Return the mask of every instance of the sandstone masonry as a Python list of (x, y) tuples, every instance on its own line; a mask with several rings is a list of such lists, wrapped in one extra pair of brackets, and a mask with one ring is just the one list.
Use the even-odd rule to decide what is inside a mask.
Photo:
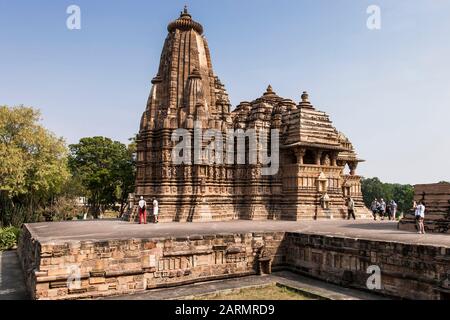
[(25, 224), (19, 244), (19, 254), (25, 275), (27, 287), (33, 299), (84, 299), (141, 292), (146, 290), (226, 278), (268, 273), (272, 270), (286, 269), (345, 286), (366, 289), (367, 268), (372, 265), (380, 266), (382, 288), (376, 292), (398, 298), (415, 299), (450, 299), (450, 247), (409, 244), (290, 232), (252, 232), (236, 234), (196, 235), (177, 238), (173, 237), (123, 240), (50, 242), (40, 243)]
[[(414, 186), (414, 199), (417, 203), (420, 201), (424, 202), (426, 207), (425, 218), (424, 222), (426, 232), (445, 233), (450, 233), (450, 183), (439, 183), (435, 184), (422, 184)], [(416, 230), (416, 223), (413, 209), (399, 222), (399, 229), (403, 230), (414, 231)]]
[[(152, 87), (145, 111), (142, 116), (137, 143), (137, 170), (135, 202), (143, 195), (149, 204), (155, 197), (159, 202), (160, 221), (223, 221), (236, 219), (259, 220), (271, 219), (294, 220), (316, 218), (343, 218), (346, 214), (345, 200), (350, 196), (355, 200), (356, 214), (360, 217), (371, 216), (362, 201), (360, 177), (355, 172), (360, 161), (348, 137), (334, 128), (327, 114), (316, 109), (310, 102), (308, 93), (304, 92), (299, 103), (278, 96), (270, 85), (260, 98), (248, 102), (242, 102), (232, 111), (227, 91), (213, 70), (209, 48), (201, 26), (185, 9), (177, 19), (169, 24), (168, 33), (162, 52), (158, 73), (152, 81)], [(279, 153), (280, 167), (277, 174), (269, 176), (262, 175), (262, 164), (192, 164), (174, 165), (171, 152), (177, 143), (170, 141), (174, 130), (181, 128), (193, 132), (195, 123), (200, 123), (203, 129), (216, 129), (225, 137), (227, 130), (234, 129), (262, 131), (279, 130), (281, 149)], [(136, 217), (136, 208), (125, 217), (131, 220)], [(249, 150), (248, 145), (245, 152), (248, 159)]]

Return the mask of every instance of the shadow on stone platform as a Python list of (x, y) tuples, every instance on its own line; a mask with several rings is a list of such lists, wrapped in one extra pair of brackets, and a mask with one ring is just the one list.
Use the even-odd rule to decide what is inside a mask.
[(23, 300), (28, 299), (28, 295), (27, 295), (23, 276), (22, 272), (17, 255), (16, 251), (5, 251), (0, 253), (0, 300)]

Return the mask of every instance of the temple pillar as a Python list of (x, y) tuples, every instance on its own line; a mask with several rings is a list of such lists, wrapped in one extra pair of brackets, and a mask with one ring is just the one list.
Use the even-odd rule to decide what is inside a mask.
[(315, 161), (316, 165), (321, 165), (321, 159), (323, 151), (320, 150), (316, 152), (316, 154)]
[(358, 162), (354, 161), (350, 162), (348, 162), (348, 163), (350, 170), (350, 175), (353, 176), (356, 174), (356, 170), (357, 168)]
[(331, 155), (331, 165), (333, 166), (337, 166), (337, 158), (338, 154), (334, 152)]
[(297, 163), (301, 165), (305, 164), (304, 163), (304, 156), (306, 152), (306, 150), (304, 149), (300, 149), (295, 152), (295, 154), (297, 159)]

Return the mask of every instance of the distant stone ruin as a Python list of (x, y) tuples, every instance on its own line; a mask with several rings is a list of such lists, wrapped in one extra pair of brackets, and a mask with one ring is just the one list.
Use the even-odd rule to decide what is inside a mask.
[[(426, 207), (424, 224), (425, 222), (425, 229), (427, 232), (444, 233), (450, 233), (450, 183), (444, 183), (430, 184), (422, 184), (414, 186), (414, 201), (418, 202), (423, 201)], [(399, 224), (399, 228), (402, 230), (415, 230), (416, 224), (414, 214), (414, 210), (410, 210), (412, 211), (402, 219)]]

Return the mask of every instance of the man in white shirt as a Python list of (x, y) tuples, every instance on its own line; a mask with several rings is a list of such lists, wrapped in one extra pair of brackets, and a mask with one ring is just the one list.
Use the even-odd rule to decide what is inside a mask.
[(348, 209), (348, 214), (347, 219), (350, 220), (352, 216), (354, 220), (356, 220), (355, 213), (355, 207), (354, 200), (350, 197), (349, 196), (347, 205)]
[(386, 203), (383, 198), (380, 201), (380, 212), (381, 220), (384, 220), (386, 213)]
[(158, 223), (158, 218), (159, 210), (158, 201), (155, 199), (153, 199), (153, 211), (154, 219), (154, 223)]
[(141, 223), (147, 224), (147, 218), (146, 205), (146, 201), (145, 201), (143, 196), (141, 196), (138, 204), (139, 208), (139, 224), (143, 224)]
[(425, 210), (425, 206), (423, 202), (421, 201), (417, 206), (415, 212), (416, 219), (418, 224), (418, 229), (419, 229), (418, 233), (421, 234), (425, 234), (424, 224)]
[[(396, 220), (397, 210), (397, 203), (393, 200), (391, 200), (390, 205), (390, 209), (391, 215), (393, 218), (393, 220)], [(389, 220), (391, 220), (391, 217), (389, 217)]]

